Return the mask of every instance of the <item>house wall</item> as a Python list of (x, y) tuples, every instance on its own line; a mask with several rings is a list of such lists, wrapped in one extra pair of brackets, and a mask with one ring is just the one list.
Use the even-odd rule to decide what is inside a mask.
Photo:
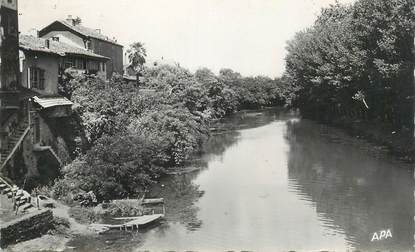
[[(71, 160), (68, 146), (59, 131), (62, 123), (60, 118), (47, 118), (44, 113), (32, 113), (32, 126), (29, 133), (26, 136), (22, 144), (12, 159), (7, 164), (4, 170), (2, 171), (4, 175), (13, 180), (16, 184), (21, 185), (26, 182), (27, 188), (39, 184), (47, 184), (51, 181), (56, 178), (56, 174), (59, 173), (60, 167), (59, 163), (51, 157), (49, 152), (47, 151), (40, 152), (35, 150), (36, 145), (45, 146), (51, 146), (62, 162), (67, 163)], [(35, 141), (35, 131), (34, 118), (39, 117), (40, 139), (39, 143)], [(32, 183), (36, 180), (35, 184)]]
[(91, 47), (93, 52), (100, 55), (110, 58), (110, 60), (106, 62), (107, 78), (111, 78), (113, 73), (115, 72), (121, 74), (123, 73), (123, 48), (122, 46), (107, 42), (97, 39), (92, 38), (91, 41)]
[[(92, 68), (92, 64), (97, 64), (98, 68), (98, 73), (97, 71), (96, 75), (104, 79), (106, 79), (107, 75), (106, 68), (105, 66), (105, 70), (101, 64), (105, 64), (105, 62), (103, 61), (96, 60), (89, 58), (82, 57), (76, 56), (78, 57), (70, 56), (66, 56), (66, 57), (60, 59), (60, 67), (61, 65), (63, 71), (67, 69), (64, 64), (68, 61), (70, 61), (75, 62), (75, 66), (73, 66), (73, 70), (74, 70), (80, 73), (85, 73), (85, 70), (88, 70), (89, 73), (95, 69)], [(78, 61), (82, 61), (81, 62), (85, 61), (86, 63), (86, 69), (82, 68), (78, 68), (77, 63)]]
[(59, 41), (62, 42), (66, 43), (70, 45), (85, 49), (85, 46), (84, 39), (68, 31), (51, 31), (42, 36), (42, 38), (46, 39), (50, 39), (53, 37), (59, 37)]
[(18, 25), (17, 4), (17, 0), (12, 0), (11, 4), (2, 0), (2, 6), (0, 6), (1, 25), (0, 31), (3, 38), (2, 41), (0, 38), (1, 44), (0, 55), (1, 59), (0, 64), (0, 71), (1, 75), (0, 82), (0, 89), (15, 89), (19, 83), (18, 79), (19, 75), (19, 65), (18, 34)]
[(59, 65), (59, 60), (58, 56), (51, 55), (45, 54), (40, 54), (34, 55), (29, 53), (25, 53), (25, 59), (23, 62), (23, 70), (21, 75), (22, 81), (22, 86), (29, 88), (28, 83), (29, 74), (28, 72), (28, 68), (33, 67), (37, 67), (45, 70), (45, 89), (41, 90), (33, 88), (32, 89), (38, 92), (43, 95), (53, 94), (57, 94), (58, 92)]
[[(90, 38), (91, 45), (91, 49), (94, 53), (105, 56), (112, 60), (107, 61), (106, 66), (107, 71), (106, 72), (107, 78), (110, 78), (114, 72), (121, 74), (123, 73), (123, 46), (119, 45), (113, 43), (98, 39)], [(54, 36), (64, 36), (78, 46), (86, 49), (85, 43), (88, 38), (77, 33), (68, 30), (69, 28), (58, 22), (56, 22), (39, 32), (39, 36), (43, 38), (50, 38)]]

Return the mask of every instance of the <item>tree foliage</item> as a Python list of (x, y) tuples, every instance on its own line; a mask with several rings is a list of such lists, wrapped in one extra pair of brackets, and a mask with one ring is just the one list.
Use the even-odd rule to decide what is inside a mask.
[[(404, 111), (408, 115), (408, 110), (412, 100), (406, 97), (408, 93), (412, 94), (411, 82), (412, 74), (412, 56), (414, 21), (414, 5), (412, 1), (396, 0), (387, 1), (381, 0), (360, 0), (352, 5), (344, 5), (336, 4), (324, 9), (312, 27), (297, 34), (294, 39), (289, 42), (287, 47), (288, 53), (286, 60), (286, 74), (288, 79), (297, 90), (296, 105), (300, 107), (304, 114), (322, 119), (330, 117), (348, 116), (372, 119), (390, 123), (396, 125), (408, 125), (413, 123), (397, 111)], [(353, 99), (357, 93), (364, 94), (369, 110), (362, 100)]]
[(136, 43), (131, 44), (129, 50), (128, 48), (127, 53), (130, 65), (129, 66), (131, 69), (138, 73), (142, 71), (146, 62), (147, 53), (146, 48), (145, 48), (143, 43), (139, 42), (134, 42)]
[(207, 68), (200, 69), (194, 73), (179, 66), (161, 65), (143, 69), (143, 82), (140, 87), (124, 82), (121, 76), (116, 75), (109, 81), (105, 81), (96, 76), (74, 76), (69, 74), (60, 91), (76, 104), (76, 112), (79, 118), (91, 148), (79, 156), (73, 163), (66, 167), (64, 179), (57, 184), (58, 188), (69, 188), (73, 190), (92, 191), (101, 199), (117, 198), (127, 195), (137, 195), (153, 182), (169, 167), (185, 165), (194, 155), (201, 152), (203, 145), (209, 137), (209, 129), (210, 123), (242, 108), (268, 106), (281, 104), (284, 98), (279, 94), (281, 82), (267, 77), (253, 77), (243, 78), (240, 74), (228, 69), (221, 70), (220, 74), (216, 75)]

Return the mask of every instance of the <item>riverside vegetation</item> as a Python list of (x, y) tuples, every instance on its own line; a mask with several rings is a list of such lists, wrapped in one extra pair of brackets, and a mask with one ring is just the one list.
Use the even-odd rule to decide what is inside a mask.
[(74, 160), (63, 168), (61, 177), (48, 187), (39, 189), (42, 193), (46, 193), (54, 198), (70, 202), (79, 193), (93, 191), (99, 201), (129, 197), (137, 197), (145, 192), (150, 185), (156, 182), (171, 166), (179, 169), (187, 164), (195, 154), (200, 153), (203, 145), (209, 137), (209, 129), (212, 122), (241, 109), (280, 105), (285, 104), (285, 90), (281, 80), (261, 76), (253, 77), (242, 77), (239, 73), (223, 68), (217, 76), (206, 68), (200, 69), (193, 73), (179, 66), (161, 65), (141, 69), (142, 77), (139, 85), (123, 81), (122, 77), (115, 75), (108, 83), (95, 76), (77, 75), (67, 71), (61, 93), (77, 104), (72, 119), (66, 123), (71, 130), (70, 142)]
[(323, 10), (312, 27), (298, 33), (287, 45), (286, 71), (282, 78), (273, 79), (261, 76), (245, 77), (229, 69), (222, 69), (217, 76), (205, 67), (193, 73), (179, 66), (163, 65), (144, 68), (146, 52), (142, 43), (134, 43), (128, 51), (132, 70), (141, 74), (139, 86), (124, 82), (121, 76), (114, 76), (108, 83), (95, 76), (73, 75), (67, 74), (60, 91), (77, 105), (73, 116), (67, 124), (74, 161), (63, 168), (61, 177), (47, 190), (52, 197), (70, 200), (76, 193), (94, 191), (99, 201), (142, 194), (171, 167), (184, 167), (201, 148), (208, 138), (211, 123), (238, 110), (277, 105), (289, 105), (300, 108), (303, 116), (328, 122), (337, 120), (370, 122), (372, 126), (379, 125), (393, 134), (406, 136), (413, 133), (413, 59), (414, 1), (394, 0), (359, 0), (351, 5), (334, 4)]
[(339, 125), (356, 127), (360, 133), (364, 132), (381, 142), (385, 141), (392, 147), (406, 146), (406, 154), (410, 155), (413, 150), (412, 142), (414, 121), (413, 100), (414, 95), (413, 82), (414, 56), (413, 56), (415, 21), (415, 2), (404, 0), (358, 0), (354, 4), (348, 5), (335, 4), (323, 10), (312, 27), (300, 32), (287, 45), (288, 54), (286, 60), (286, 77), (295, 92), (294, 106), (299, 107), (303, 116), (327, 122), (333, 122)]

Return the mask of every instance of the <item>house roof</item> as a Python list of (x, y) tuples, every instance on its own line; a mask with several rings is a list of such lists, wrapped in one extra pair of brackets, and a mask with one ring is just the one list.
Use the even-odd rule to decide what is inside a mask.
[(58, 106), (70, 106), (74, 104), (71, 101), (64, 97), (59, 96), (51, 97), (43, 97), (39, 98), (38, 96), (34, 96), (33, 99), (33, 101), (40, 105), (43, 108), (48, 108)]
[(112, 39), (110, 39), (110, 37), (103, 34), (102, 34), (95, 29), (90, 28), (83, 26), (79, 24), (74, 25), (66, 20), (57, 20), (48, 26), (42, 29), (40, 32), (41, 33), (49, 27), (56, 23), (59, 23), (63, 25), (69, 29), (79, 34), (89, 38), (93, 38), (101, 40), (110, 43), (120, 46), (123, 46), (120, 44), (118, 44), (116, 40)]
[(61, 42), (52, 40), (50, 40), (49, 48), (46, 47), (46, 39), (36, 37), (28, 35), (20, 35), (19, 40), (19, 47), (23, 50), (40, 52), (53, 54), (61, 56), (73, 55), (77, 55), (82, 56), (104, 60), (109, 60), (109, 58), (101, 55), (96, 54), (90, 51)]

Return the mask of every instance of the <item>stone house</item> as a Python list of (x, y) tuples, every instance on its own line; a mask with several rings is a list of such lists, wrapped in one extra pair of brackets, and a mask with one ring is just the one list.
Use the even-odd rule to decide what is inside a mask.
[(68, 68), (88, 74), (93, 74), (105, 77), (106, 73), (105, 63), (110, 59), (87, 50), (55, 40), (39, 38), (32, 36), (20, 35), (18, 41), (20, 50), (15, 60), (18, 64), (19, 73), (16, 77), (19, 81), (18, 87), (14, 91), (15, 96), (8, 105), (10, 113), (7, 114), (7, 118), (2, 125), (3, 139), (0, 143), (4, 143), (0, 147), (0, 173), (18, 182), (25, 178), (35, 177), (42, 182), (46, 182), (59, 174), (59, 169), (65, 162), (70, 161), (70, 154), (63, 133), (67, 120), (71, 115), (72, 102), (59, 94), (59, 83), (62, 73)]
[(104, 56), (109, 58), (105, 65), (107, 76), (105, 77), (110, 78), (114, 73), (123, 74), (123, 45), (118, 44), (117, 40), (109, 38), (109, 37), (101, 33), (101, 29), (93, 29), (83, 26), (77, 22), (71, 15), (65, 20), (59, 20), (52, 23), (39, 31), (39, 37), (47, 39), (53, 39), (58, 40), (70, 45), (88, 50), (96, 54)]
[(0, 68), (0, 173), (2, 173), (4, 166), (21, 144), (22, 140), (28, 133), (30, 129), (28, 119), (28, 100), (25, 95), (21, 90), (19, 78), (20, 76), (19, 71), (18, 18), (17, 0), (2, 0), (0, 3)]
[[(68, 68), (87, 74), (93, 74), (105, 78), (107, 74), (106, 62), (110, 60), (109, 58), (75, 46), (53, 39), (45, 39), (27, 35), (20, 35), (20, 48), (24, 53), (23, 57), (20, 59), (22, 67), (22, 86), (31, 89), (36, 89), (37, 92), (44, 93), (57, 93), (56, 79), (61, 77), (61, 74)], [(58, 71), (51, 71), (52, 76), (44, 80), (54, 82), (54, 85), (44, 85), (39, 81), (40, 86), (34, 77), (43, 78), (42, 72), (47, 68), (54, 69), (58, 69)], [(48, 90), (48, 88), (54, 88), (54, 90)]]

